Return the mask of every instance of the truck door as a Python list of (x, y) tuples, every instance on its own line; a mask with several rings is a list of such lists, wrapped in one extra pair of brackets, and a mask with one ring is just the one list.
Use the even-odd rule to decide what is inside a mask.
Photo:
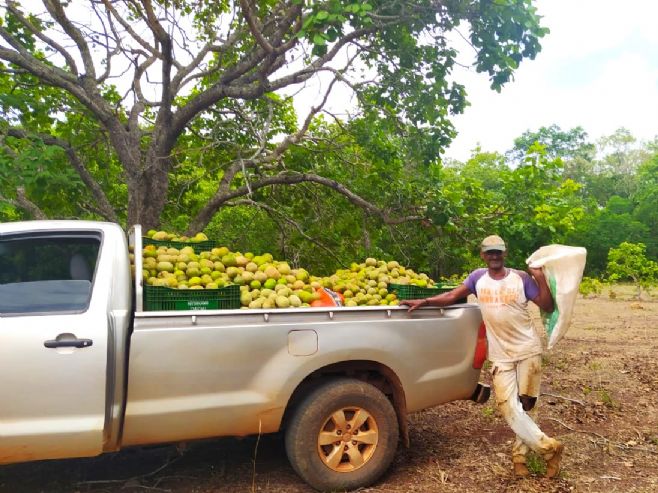
[(106, 404), (106, 379), (108, 335), (107, 298), (107, 292), (95, 288), (95, 276), (102, 240), (102, 232), (61, 232), (55, 233), (34, 232), (0, 235), (0, 463), (56, 458), (97, 455), (102, 451)]

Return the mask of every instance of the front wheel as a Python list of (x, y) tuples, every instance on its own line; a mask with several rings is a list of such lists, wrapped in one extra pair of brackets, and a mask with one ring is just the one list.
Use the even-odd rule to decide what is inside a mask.
[(349, 490), (370, 485), (384, 473), (394, 458), (398, 440), (398, 425), (396, 413), (391, 403), (382, 392), (375, 387), (360, 380), (344, 378), (330, 381), (312, 391), (297, 407), (286, 430), (285, 439), (286, 451), (292, 467), (309, 485), (321, 491)]

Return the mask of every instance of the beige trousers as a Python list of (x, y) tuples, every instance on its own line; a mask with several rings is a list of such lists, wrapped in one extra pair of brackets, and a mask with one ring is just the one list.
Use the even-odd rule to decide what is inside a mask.
[(536, 401), (540, 394), (541, 372), (541, 355), (536, 355), (520, 361), (509, 363), (493, 363), (492, 372), (495, 397), (497, 405), (511, 429), (515, 432), (516, 436), (512, 452), (514, 463), (525, 463), (528, 451), (533, 450), (549, 460), (552, 456), (556, 447), (559, 442), (543, 433), (535, 422), (537, 411)]

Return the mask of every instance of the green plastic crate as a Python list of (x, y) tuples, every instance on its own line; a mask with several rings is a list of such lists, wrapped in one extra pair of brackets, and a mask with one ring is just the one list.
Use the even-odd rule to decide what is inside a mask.
[(152, 286), (146, 285), (144, 288), (144, 307), (146, 311), (192, 310), (237, 309), (241, 308), (240, 297), (240, 287), (237, 285), (230, 285), (222, 288), (216, 289), (193, 290), (193, 289), (182, 290), (158, 286)]
[(433, 296), (450, 291), (458, 285), (450, 284), (437, 284), (436, 287), (430, 288), (413, 285), (391, 284), (388, 285), (388, 291), (396, 294), (399, 300), (416, 299), (421, 299)]
[(152, 245), (159, 247), (163, 246), (169, 248), (181, 249), (187, 246), (191, 246), (197, 254), (203, 251), (209, 251), (213, 248), (223, 246), (214, 240), (209, 240), (198, 242), (185, 242), (162, 240), (154, 240), (148, 237), (142, 237), (143, 246)]

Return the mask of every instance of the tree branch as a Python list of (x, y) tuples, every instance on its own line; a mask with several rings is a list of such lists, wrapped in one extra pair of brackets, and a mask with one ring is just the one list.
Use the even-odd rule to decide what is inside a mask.
[(79, 75), (78, 69), (74, 59), (63, 46), (46, 36), (39, 30), (26, 18), (23, 15), (17, 8), (17, 3), (13, 1), (8, 1), (6, 4), (7, 9), (36, 37), (55, 50), (65, 59), (67, 65), (73, 74)]
[[(235, 206), (246, 205), (260, 208), (266, 211), (271, 215), (278, 215), (286, 222), (294, 227), (304, 239), (314, 244), (326, 252), (330, 256), (339, 263), (343, 262), (334, 252), (334, 251), (319, 241), (306, 234), (300, 224), (285, 215), (285, 214), (266, 204), (249, 199), (243, 199), (241, 200), (233, 201), (225, 204), (229, 206)], [(192, 230), (188, 230), (187, 235), (192, 234)]]
[(87, 76), (95, 80), (96, 78), (96, 73), (91, 52), (82, 32), (74, 26), (68, 18), (61, 3), (57, 0), (43, 0), (44, 5), (50, 14), (62, 27), (66, 33), (76, 44), (81, 55)]
[(400, 224), (405, 222), (427, 220), (424, 216), (418, 215), (395, 217), (359, 196), (337, 181), (311, 173), (283, 172), (277, 175), (265, 178), (259, 181), (251, 183), (249, 187), (245, 186), (222, 193), (218, 192), (201, 210), (191, 222), (188, 230), (195, 231), (201, 231), (210, 221), (215, 213), (227, 202), (238, 197), (246, 196), (258, 189), (276, 185), (292, 185), (307, 182), (316, 183), (329, 188), (344, 196), (352, 203), (378, 217), (386, 224)]
[(25, 193), (24, 187), (17, 187), (16, 191), (17, 195), (16, 200), (6, 199), (8, 202), (21, 208), (25, 210), (35, 219), (40, 220), (45, 220), (49, 218), (46, 215), (38, 206), (28, 199)]
[[(170, 133), (174, 136), (178, 136), (192, 119), (205, 109), (227, 96), (238, 99), (255, 99), (261, 96), (266, 92), (271, 92), (288, 86), (306, 81), (323, 66), (334, 58), (345, 45), (358, 38), (376, 32), (387, 25), (397, 24), (392, 22), (388, 24), (356, 29), (339, 39), (326, 54), (320, 57), (303, 69), (271, 82), (266, 79), (267, 74), (260, 74), (256, 82), (245, 84), (241, 77), (256, 67), (268, 54), (262, 47), (254, 50), (231, 68), (226, 70), (218, 82), (193, 98), (173, 115)], [(270, 72), (271, 74), (276, 66), (272, 66)]]
[[(99, 211), (102, 216), (109, 221), (118, 222), (119, 220), (115, 211), (104, 192), (100, 186), (85, 167), (80, 158), (73, 148), (66, 142), (60, 139), (47, 134), (40, 134), (35, 136), (48, 145), (53, 145), (62, 148), (68, 157), (69, 161), (91, 193), (99, 207)], [(8, 136), (20, 139), (27, 139), (32, 137), (29, 133), (23, 130), (14, 128), (10, 128), (6, 132)]]
[(240, 0), (240, 4), (243, 14), (251, 32), (258, 43), (265, 51), (266, 53), (270, 54), (275, 50), (264, 37), (260, 30), (258, 23), (257, 18), (255, 18), (248, 0)]

